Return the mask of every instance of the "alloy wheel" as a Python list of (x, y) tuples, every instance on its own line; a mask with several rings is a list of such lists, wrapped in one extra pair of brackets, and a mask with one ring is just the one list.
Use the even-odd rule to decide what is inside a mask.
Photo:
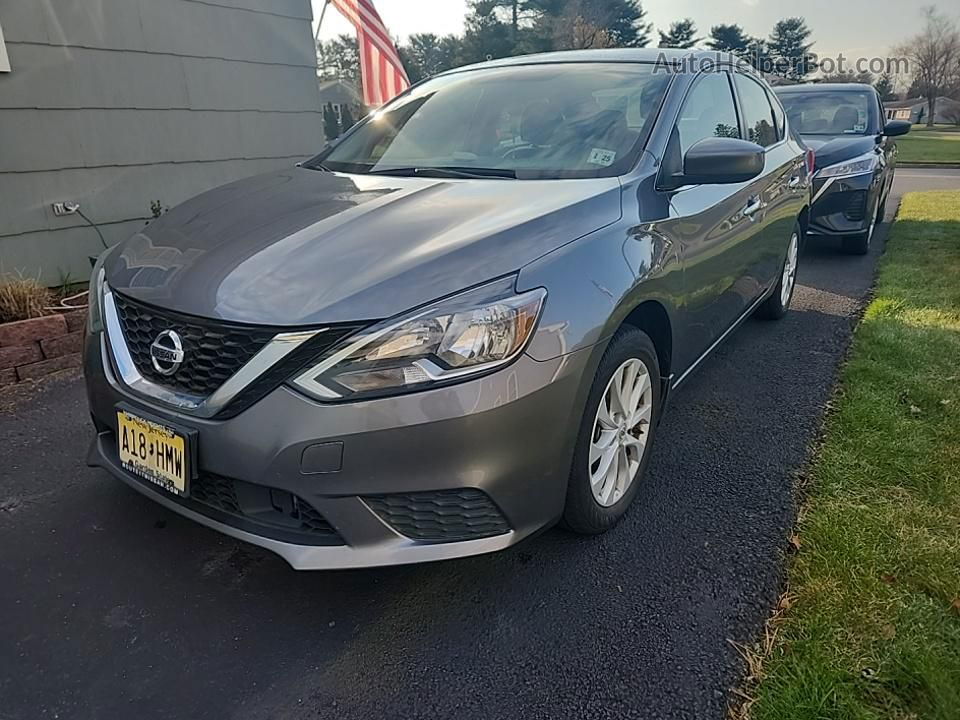
[(592, 431), (589, 454), (589, 468), (592, 493), (597, 503), (604, 507), (611, 507), (624, 496), (637, 475), (648, 439), (653, 410), (653, 390), (648, 367), (638, 358), (631, 358), (622, 363), (613, 374), (601, 398)]
[(783, 269), (783, 273), (781, 281), (781, 306), (786, 307), (790, 301), (795, 282), (798, 264), (799, 242), (798, 234), (794, 233), (791, 239)]

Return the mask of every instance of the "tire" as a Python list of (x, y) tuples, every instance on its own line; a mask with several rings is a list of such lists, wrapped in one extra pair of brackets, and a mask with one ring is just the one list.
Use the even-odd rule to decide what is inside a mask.
[(842, 238), (842, 249), (845, 254), (858, 255), (865, 255), (869, 252), (879, 215), (880, 211), (880, 203), (878, 199), (878, 205), (874, 211), (869, 228), (864, 232)]
[(778, 320), (787, 314), (794, 292), (797, 269), (799, 261), (800, 239), (803, 233), (798, 222), (794, 227), (790, 240), (782, 269), (776, 286), (769, 297), (760, 305), (756, 312), (758, 318), (766, 320)]
[(886, 213), (886, 208), (887, 200), (889, 196), (889, 190), (885, 193), (882, 199), (877, 208), (876, 221), (877, 224), (882, 224), (884, 221)]
[[(580, 534), (599, 534), (612, 528), (625, 513), (636, 495), (647, 467), (656, 432), (661, 406), (661, 379), (656, 349), (650, 337), (638, 329), (624, 325), (612, 338), (602, 358), (592, 384), (577, 437), (562, 523), (567, 529)], [(630, 382), (630, 371), (637, 370), (635, 387), (643, 387), (634, 417), (645, 417), (632, 429), (622, 413), (609, 413), (612, 396), (607, 394), (615, 384), (615, 377)], [(610, 454), (595, 449), (595, 461), (591, 463), (591, 451), (595, 438), (614, 450), (612, 461), (608, 461)], [(604, 461), (610, 469), (606, 474), (600, 471)], [(642, 380), (641, 367), (649, 381), (649, 386)], [(606, 411), (602, 421), (600, 411), (601, 401)], [(593, 478), (604, 479), (599, 483), (593, 483)], [(630, 478), (625, 485), (620, 481)], [(602, 429), (615, 426), (619, 429)]]

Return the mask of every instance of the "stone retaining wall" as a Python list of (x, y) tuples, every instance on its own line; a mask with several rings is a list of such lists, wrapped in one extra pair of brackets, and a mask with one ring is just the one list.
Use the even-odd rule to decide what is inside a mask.
[(17, 322), (0, 324), (0, 387), (38, 378), (59, 370), (80, 366), (84, 324), (86, 319), (86, 310), (78, 310)]

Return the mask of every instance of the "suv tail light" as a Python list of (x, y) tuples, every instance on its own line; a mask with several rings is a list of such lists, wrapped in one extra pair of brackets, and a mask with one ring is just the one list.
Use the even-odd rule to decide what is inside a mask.
[(806, 167), (808, 175), (812, 175), (814, 171), (815, 167), (815, 151), (812, 149), (807, 149), (805, 153), (805, 159)]

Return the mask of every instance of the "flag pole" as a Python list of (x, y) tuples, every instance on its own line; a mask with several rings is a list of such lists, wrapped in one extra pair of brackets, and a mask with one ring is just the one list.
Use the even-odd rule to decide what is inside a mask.
[(319, 34), (325, 15), (327, 8), (332, 0), (325, 0), (324, 4), (322, 8), (317, 27), (315, 34), (315, 46), (319, 39)]

